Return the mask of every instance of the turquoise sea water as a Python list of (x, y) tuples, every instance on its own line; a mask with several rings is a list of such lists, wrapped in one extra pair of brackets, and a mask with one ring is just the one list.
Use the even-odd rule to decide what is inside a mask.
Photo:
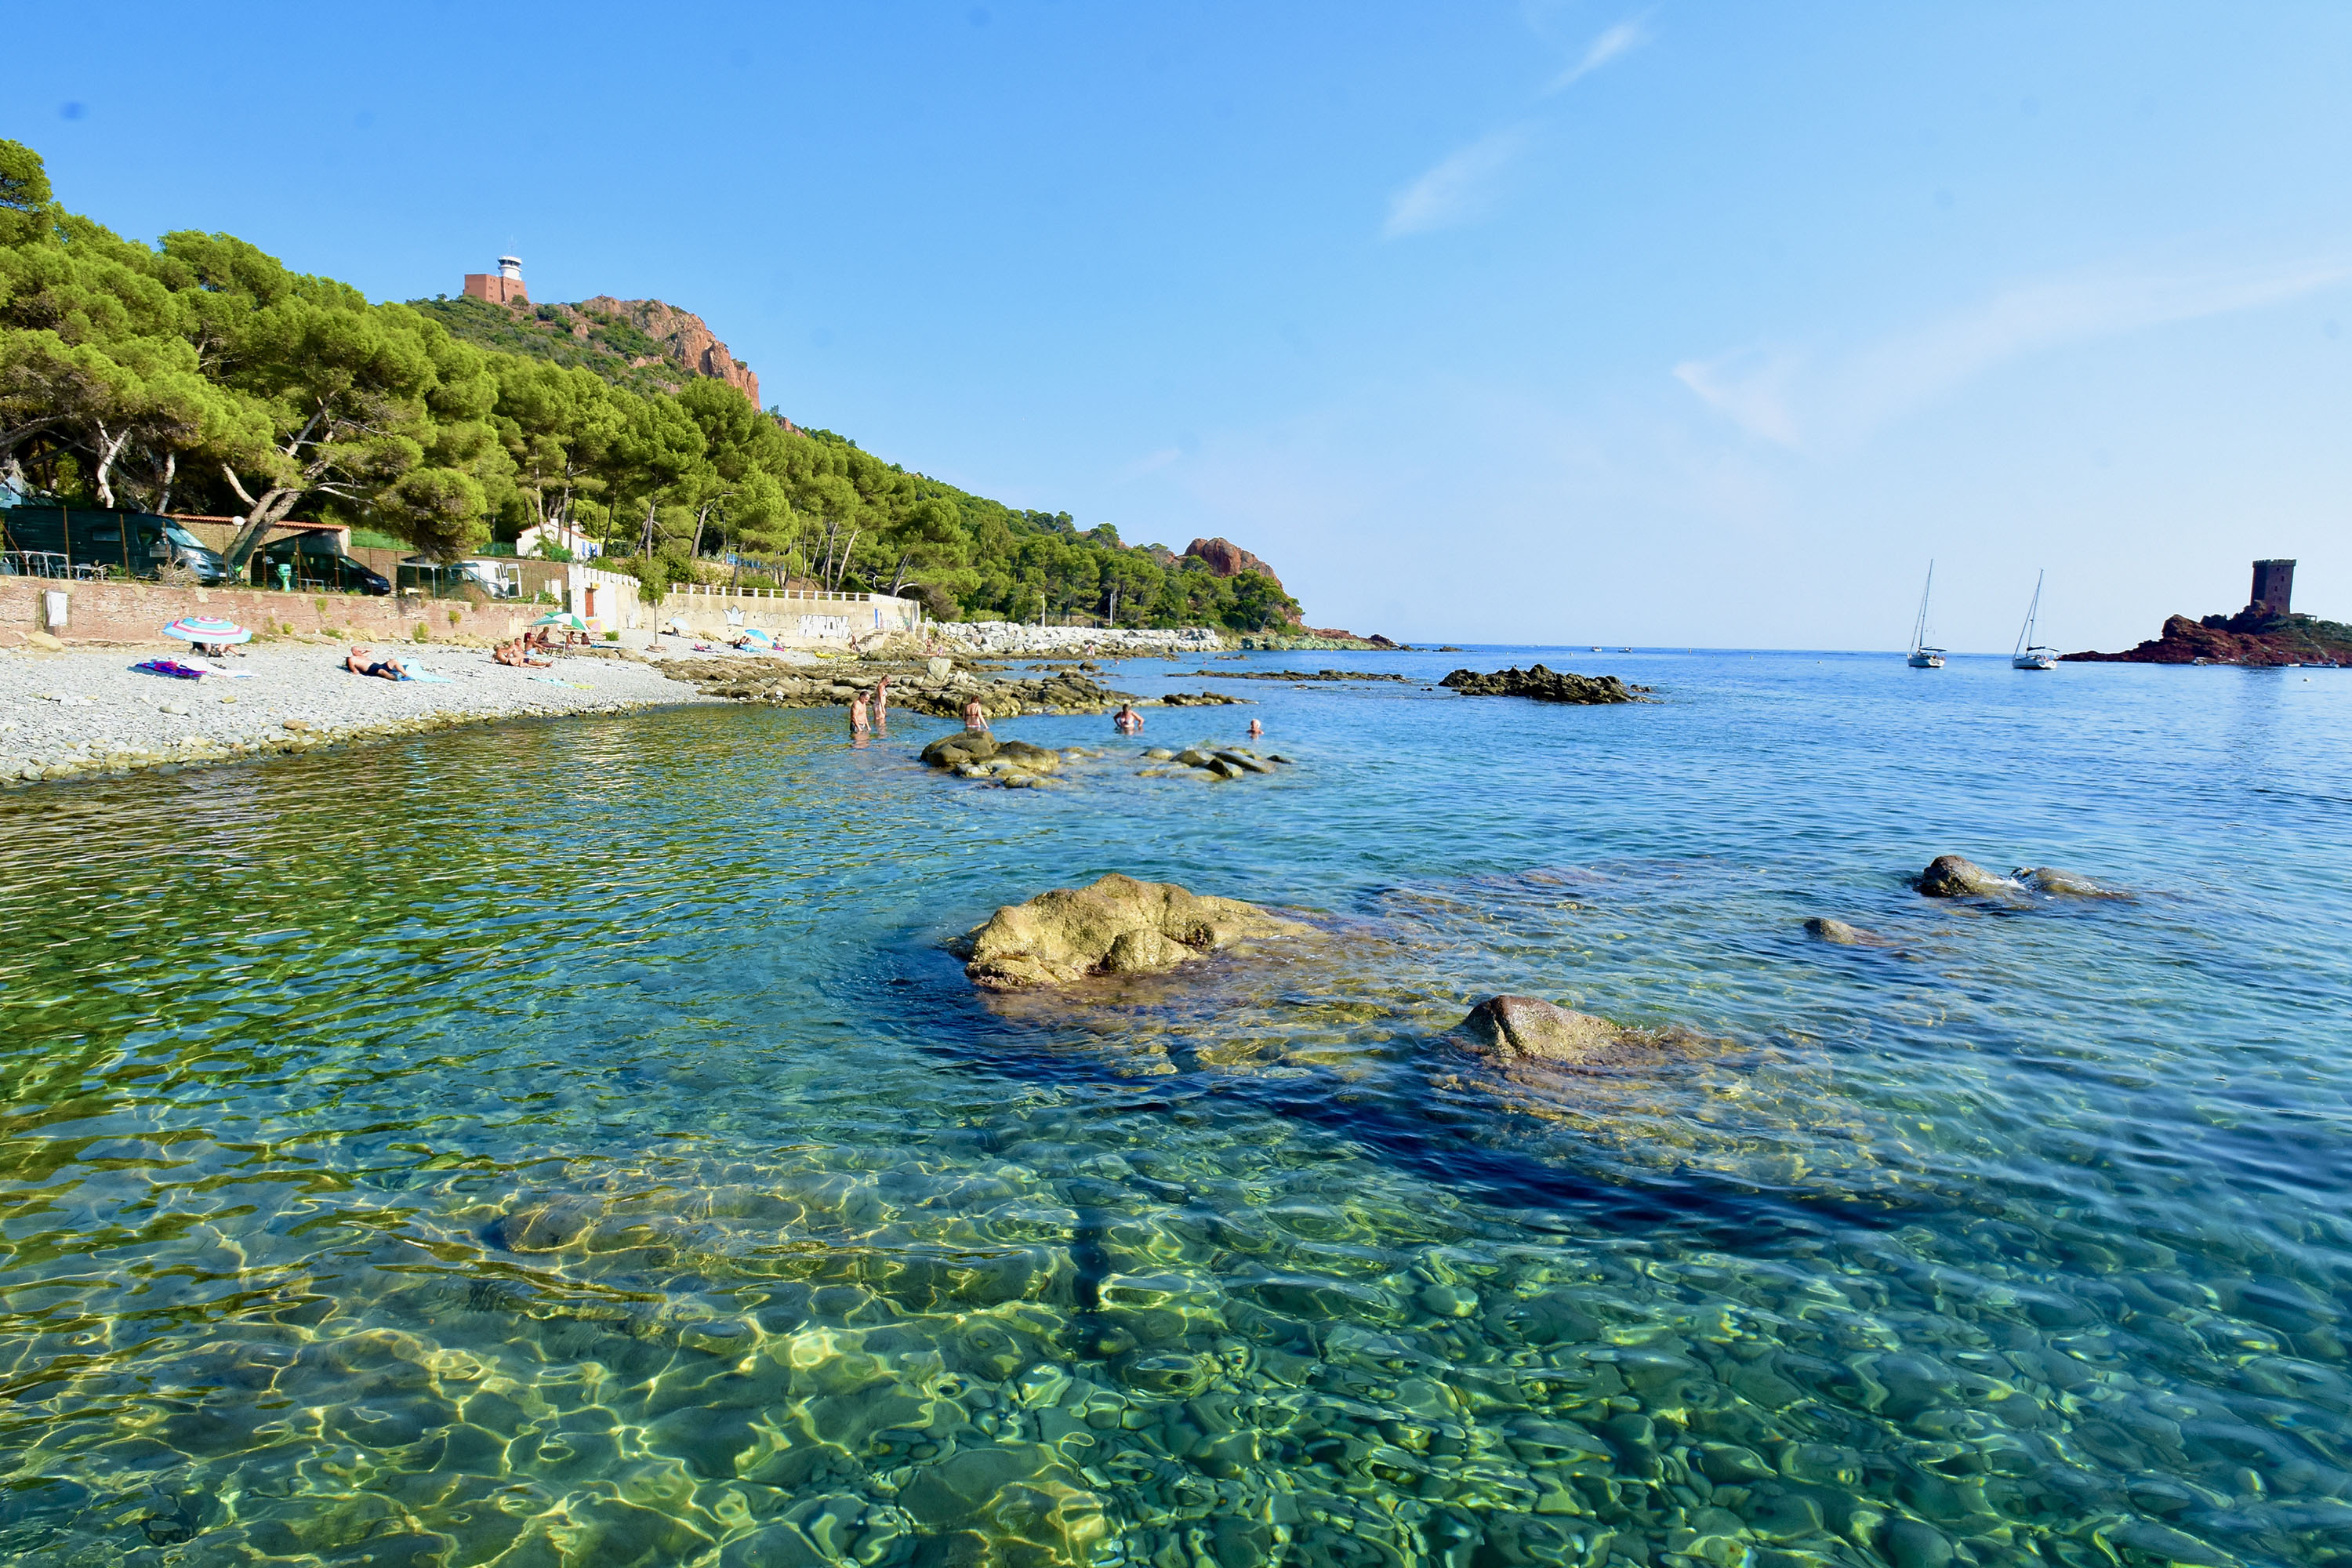
[[(1990, 658), (1916, 673), (1893, 657), (1482, 650), (1478, 655), (1268, 656), (1209, 668), (1488, 668), (1533, 660), (1654, 684), (1658, 705), (1572, 710), (1393, 685), (1223, 684), (1258, 707), (1152, 713), (1148, 743), (1234, 738), (1255, 713), (1295, 770), (1233, 784), (1134, 778), (1125, 745), (1057, 793), (990, 790), (923, 772), (912, 753), (946, 726), (901, 714), (885, 742), (853, 750), (835, 713), (716, 708), (446, 733), (386, 747), (0, 796), (5, 1255), (0, 1255), (0, 1559), (43, 1563), (963, 1564), (1556, 1563), (1589, 1568), (2327, 1563), (2352, 1556), (2352, 1222), (2345, 1091), (2352, 1077), (2352, 673), (2096, 667), (2021, 675)], [(1306, 912), (1318, 937), (1167, 982), (992, 1006), (941, 947), (999, 905), (1118, 869)], [(1599, 1070), (1540, 1082), (1499, 1079), (1441, 1038), (1473, 1002), (1523, 992), (1682, 1036)], [(2099, 877), (2129, 900), (1935, 903), (1906, 880), (1939, 851)], [(1006, 735), (1111, 747), (1104, 719), (1021, 720)], [(1864, 926), (1885, 945), (1833, 948), (1804, 934), (1815, 913)], [(1113, 668), (1131, 690), (1205, 684), (1150, 662)]]

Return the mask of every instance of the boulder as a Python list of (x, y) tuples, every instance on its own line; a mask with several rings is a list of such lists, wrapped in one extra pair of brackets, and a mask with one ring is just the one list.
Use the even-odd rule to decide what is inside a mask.
[(1114, 872), (1082, 889), (1053, 890), (1021, 904), (1003, 907), (966, 938), (967, 975), (983, 989), (1002, 991), (1064, 985), (1094, 974), (1131, 974), (1162, 972), (1242, 941), (1305, 932), (1308, 928), (1239, 900), (1197, 895), (1175, 885), (1141, 881)]
[(2005, 897), (2018, 892), (2018, 884), (1957, 855), (1943, 855), (1934, 858), (1918, 879), (1917, 889), (1926, 896), (1938, 898), (1974, 897)]
[(63, 652), (66, 647), (62, 640), (47, 632), (37, 630), (26, 634), (26, 640), (29, 647), (51, 652)]
[(1243, 770), (1263, 773), (1269, 773), (1273, 772), (1272, 768), (1260, 761), (1252, 753), (1243, 749), (1220, 749), (1213, 754), (1216, 758)]
[(1455, 1027), (1452, 1034), (1481, 1054), (1506, 1061), (1524, 1058), (1544, 1062), (1573, 1063), (1590, 1059), (1623, 1042), (1625, 1031), (1606, 1020), (1525, 995), (1499, 995), (1479, 1003)]
[(1007, 741), (997, 743), (992, 761), (999, 761), (1035, 773), (1050, 773), (1059, 768), (1063, 760), (1059, 753), (1050, 749), (1020, 741)]
[(920, 755), (925, 764), (939, 768), (953, 768), (959, 765), (982, 763), (993, 757), (999, 750), (998, 742), (989, 734), (966, 732), (943, 737), (925, 747)]
[(1869, 945), (1873, 940), (1870, 935), (1844, 921), (1832, 917), (1816, 917), (1807, 919), (1804, 925), (1808, 933), (1820, 940), (1837, 945)]
[(2020, 880), (2044, 893), (2062, 896), (2087, 898), (2119, 899), (2129, 897), (2126, 893), (2074, 874), (2049, 867), (2020, 868), (2014, 875)]
[(953, 660), (943, 657), (934, 657), (928, 659), (926, 667), (929, 676), (934, 679), (945, 679), (950, 676), (953, 671)]

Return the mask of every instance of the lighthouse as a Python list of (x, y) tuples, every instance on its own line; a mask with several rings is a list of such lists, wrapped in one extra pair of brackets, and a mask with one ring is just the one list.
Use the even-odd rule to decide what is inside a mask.
[(520, 258), (502, 255), (498, 258), (496, 273), (467, 274), (464, 278), (463, 291), (465, 295), (496, 304), (528, 303), (527, 289), (522, 277)]

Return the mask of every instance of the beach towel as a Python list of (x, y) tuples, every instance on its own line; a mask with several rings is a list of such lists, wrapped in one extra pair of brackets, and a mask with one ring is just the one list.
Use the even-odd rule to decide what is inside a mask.
[(450, 683), (453, 678), (420, 668), (410, 667), (398, 678), (403, 681), (410, 681), (421, 683)]
[(594, 689), (587, 683), (573, 682), (549, 676), (536, 676), (530, 679), (540, 683), (549, 684), (565, 687), (575, 689), (587, 690)]
[(130, 668), (135, 671), (177, 679), (196, 679), (210, 672), (207, 668), (193, 667), (168, 657), (140, 661)]

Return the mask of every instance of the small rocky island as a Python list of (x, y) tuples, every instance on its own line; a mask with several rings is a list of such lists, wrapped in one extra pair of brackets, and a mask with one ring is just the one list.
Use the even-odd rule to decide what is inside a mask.
[(2273, 668), (2291, 665), (2342, 666), (2352, 663), (2352, 626), (2291, 611), (2294, 559), (2254, 561), (2252, 594), (2247, 606), (2231, 616), (2210, 615), (2196, 621), (2179, 614), (2167, 618), (2158, 637), (2119, 653), (2084, 651), (2061, 656), (2066, 662), (2118, 662), (2179, 665), (2225, 665)]
[(1112, 872), (1086, 888), (1055, 889), (1022, 903), (1003, 907), (955, 946), (973, 984), (991, 992), (1063, 986), (1091, 976), (1146, 974), (1163, 972), (1245, 941), (1306, 933), (1312, 929), (1241, 900), (1198, 895), (1174, 884), (1147, 882)]
[(1629, 686), (1615, 676), (1588, 677), (1570, 672), (1555, 672), (1539, 663), (1524, 671), (1515, 667), (1506, 670), (1483, 674), (1468, 668), (1456, 668), (1437, 684), (1465, 696), (1516, 696), (1553, 702), (1586, 705), (1635, 702), (1652, 700), (1649, 687)]

